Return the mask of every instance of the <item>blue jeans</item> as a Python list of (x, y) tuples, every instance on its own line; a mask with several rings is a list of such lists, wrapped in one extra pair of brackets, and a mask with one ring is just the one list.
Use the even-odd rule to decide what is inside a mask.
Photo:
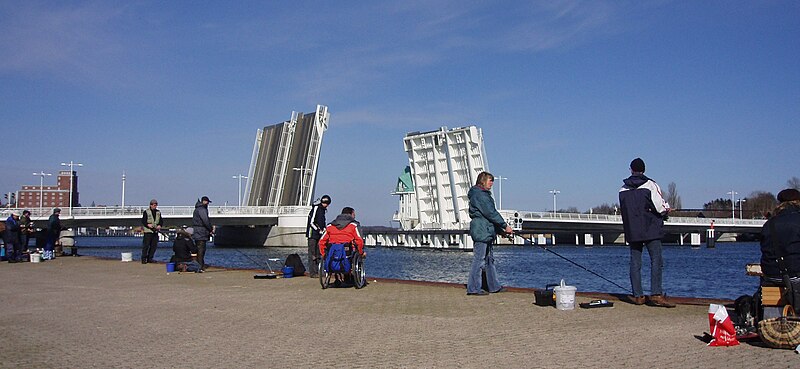
[(496, 292), (502, 287), (498, 279), (493, 256), (492, 243), (475, 242), (473, 248), (473, 254), (474, 254), (467, 286), (467, 293), (477, 293), (481, 290), (482, 284), (482, 272), (484, 269), (486, 273), (487, 285), (489, 292)]
[(643, 296), (642, 280), (641, 273), (642, 257), (643, 247), (647, 248), (651, 263), (651, 283), (650, 287), (652, 295), (659, 295), (663, 294), (662, 283), (662, 271), (663, 267), (662, 248), (661, 240), (654, 240), (650, 241), (630, 243), (630, 276), (633, 293), (635, 297)]

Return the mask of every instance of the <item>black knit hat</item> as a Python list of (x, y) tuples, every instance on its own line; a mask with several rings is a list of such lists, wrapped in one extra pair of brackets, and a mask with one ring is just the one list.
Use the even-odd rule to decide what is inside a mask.
[(800, 191), (799, 191), (795, 189), (791, 188), (789, 189), (785, 189), (779, 192), (777, 196), (778, 201), (782, 203), (785, 202), (792, 201), (796, 201), (800, 200)]
[(644, 161), (640, 158), (636, 158), (631, 162), (630, 167), (631, 170), (638, 173), (644, 173), (645, 171), (645, 165)]

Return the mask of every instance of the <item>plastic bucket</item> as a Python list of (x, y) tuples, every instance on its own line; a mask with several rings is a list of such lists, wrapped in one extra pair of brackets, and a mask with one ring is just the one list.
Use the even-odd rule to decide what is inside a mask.
[(30, 262), (35, 263), (40, 263), (41, 261), (41, 254), (37, 253), (34, 253), (30, 254)]
[(166, 269), (167, 273), (175, 272), (176, 263), (172, 262), (168, 262), (170, 263), (166, 263)]
[(282, 268), (283, 276), (285, 278), (292, 278), (294, 273), (294, 268), (290, 266), (286, 266)]
[(558, 310), (573, 310), (575, 307), (575, 296), (577, 288), (574, 286), (566, 286), (564, 281), (562, 278), (560, 286), (554, 287), (554, 291), (556, 296), (556, 306)]
[(124, 262), (131, 262), (133, 257), (131, 252), (124, 252), (122, 253), (121, 254), (121, 261)]

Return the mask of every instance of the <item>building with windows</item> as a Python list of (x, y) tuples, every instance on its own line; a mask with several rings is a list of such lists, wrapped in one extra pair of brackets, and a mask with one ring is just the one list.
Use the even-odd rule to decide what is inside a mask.
[(18, 208), (37, 208), (41, 206), (45, 208), (64, 207), (69, 207), (70, 195), (70, 189), (72, 186), (72, 202), (73, 207), (79, 206), (79, 197), (77, 175), (75, 171), (59, 171), (57, 178), (57, 182), (55, 186), (49, 185), (23, 185), (21, 189), (17, 192), (16, 199)]

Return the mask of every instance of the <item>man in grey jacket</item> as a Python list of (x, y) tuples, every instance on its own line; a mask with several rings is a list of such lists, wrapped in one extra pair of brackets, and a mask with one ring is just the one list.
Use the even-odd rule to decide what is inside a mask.
[(204, 272), (207, 266), (204, 262), (204, 257), (206, 249), (206, 245), (214, 231), (214, 227), (211, 222), (208, 215), (208, 204), (212, 202), (207, 196), (203, 196), (202, 199), (197, 201), (193, 215), (193, 230), (192, 239), (194, 240), (198, 250), (197, 255), (197, 261), (201, 268), (198, 272)]

